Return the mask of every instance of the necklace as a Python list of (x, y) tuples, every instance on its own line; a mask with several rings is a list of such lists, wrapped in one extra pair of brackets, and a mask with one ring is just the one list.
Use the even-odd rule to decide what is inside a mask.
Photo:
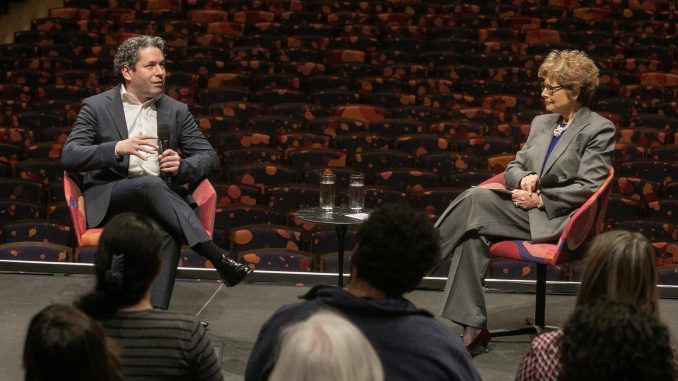
[(558, 137), (560, 137), (562, 133), (566, 130), (569, 124), (570, 123), (566, 123), (563, 121), (555, 128), (553, 132), (553, 136)]

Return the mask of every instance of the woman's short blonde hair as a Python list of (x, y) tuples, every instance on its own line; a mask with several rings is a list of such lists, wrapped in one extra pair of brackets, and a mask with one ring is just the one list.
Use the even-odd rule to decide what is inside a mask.
[(576, 303), (577, 307), (591, 305), (603, 296), (614, 301), (636, 305), (644, 308), (658, 316), (658, 304), (656, 286), (658, 278), (655, 265), (656, 261), (654, 249), (648, 239), (640, 233), (620, 230), (612, 230), (596, 236), (588, 249), (581, 284)]
[(592, 99), (599, 82), (599, 70), (594, 63), (584, 52), (576, 50), (553, 50), (548, 54), (539, 68), (538, 73), (538, 77), (542, 80), (548, 80), (571, 91), (579, 90), (578, 102), (583, 105), (588, 104)]
[(380, 360), (372, 346), (360, 330), (353, 325), (350, 321), (331, 311), (324, 310), (316, 313), (306, 320), (287, 327), (281, 334), (277, 359), (268, 381), (287, 381), (292, 380), (301, 381), (312, 380), (335, 381), (383, 381), (383, 370)]

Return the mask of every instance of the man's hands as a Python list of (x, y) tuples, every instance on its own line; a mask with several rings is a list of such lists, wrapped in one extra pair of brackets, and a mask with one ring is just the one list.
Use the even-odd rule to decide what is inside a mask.
[(142, 160), (146, 161), (149, 156), (154, 154), (158, 151), (157, 136), (138, 135), (124, 140), (118, 141), (115, 146), (115, 153), (116, 157), (128, 156), (132, 155), (136, 156)]
[(541, 201), (540, 196), (538, 191), (534, 192), (530, 192), (523, 190), (512, 190), (512, 200), (515, 206), (521, 208), (525, 210), (536, 208), (540, 205)]
[(165, 173), (172, 176), (176, 176), (179, 171), (180, 162), (180, 158), (179, 154), (175, 151), (171, 149), (166, 149), (159, 157), (160, 166), (160, 170)]
[[(149, 156), (158, 153), (157, 136), (138, 135), (127, 139), (118, 141), (115, 146), (115, 153), (116, 157), (127, 156), (133, 155), (145, 161), (148, 160)], [(179, 171), (180, 161), (180, 157), (178, 153), (171, 149), (167, 149), (158, 155), (158, 159), (160, 164), (160, 170), (165, 173), (172, 176), (176, 176)]]
[(524, 177), (520, 180), (520, 188), (524, 191), (528, 192), (529, 196), (538, 191), (539, 185), (539, 176), (536, 174), (531, 174)]

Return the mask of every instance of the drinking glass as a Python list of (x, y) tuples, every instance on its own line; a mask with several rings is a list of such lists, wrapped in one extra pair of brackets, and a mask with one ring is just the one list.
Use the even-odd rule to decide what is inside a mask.
[(359, 212), (363, 209), (364, 205), (365, 191), (365, 181), (364, 174), (359, 173), (355, 173), (350, 175), (349, 182), (349, 208), (354, 212)]
[(323, 173), (321, 178), (320, 185), (320, 195), (319, 204), (322, 209), (326, 212), (331, 212), (334, 206), (335, 190), (335, 174), (327, 172), (329, 173)]

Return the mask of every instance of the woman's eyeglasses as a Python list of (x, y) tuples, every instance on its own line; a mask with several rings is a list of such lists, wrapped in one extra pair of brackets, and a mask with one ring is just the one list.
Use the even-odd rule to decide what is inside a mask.
[(547, 94), (551, 96), (555, 94), (558, 91), (567, 87), (563, 86), (552, 86), (542, 83), (541, 84), (542, 93), (545, 89), (547, 93)]

